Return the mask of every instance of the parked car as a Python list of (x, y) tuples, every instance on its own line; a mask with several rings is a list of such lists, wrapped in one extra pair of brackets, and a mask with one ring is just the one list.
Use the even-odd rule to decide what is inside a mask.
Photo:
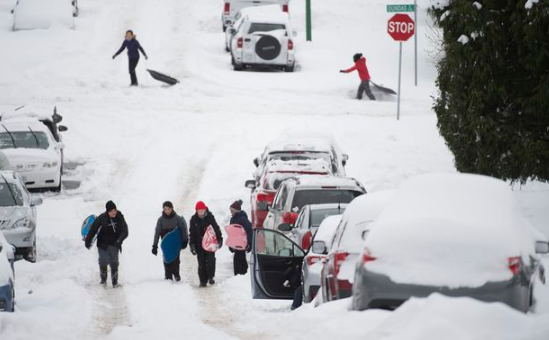
[(541, 276), (539, 253), (548, 254), (549, 244), (545, 241), (535, 243), (530, 225), (519, 211), (513, 192), (507, 183), (490, 177), (467, 174), (430, 174), (416, 177), (405, 182), (398, 190), (379, 217), (373, 224), (366, 241), (363, 253), (356, 266), (352, 305), (355, 310), (374, 308), (395, 309), (411, 297), (425, 297), (435, 292), (448, 296), (469, 297), (488, 302), (502, 302), (520, 311), (527, 312), (533, 302), (533, 287), (536, 276)]
[(235, 32), (238, 31), (244, 20), (246, 18), (251, 15), (251, 16), (271, 13), (278, 13), (282, 12), (282, 6), (277, 4), (273, 5), (266, 5), (251, 7), (245, 7), (238, 11), (234, 17), (234, 21), (230, 22), (227, 27), (228, 29), (224, 28), (225, 34), (225, 50), (230, 53), (231, 43)]
[(7, 241), (0, 231), (0, 311), (14, 312), (15, 303), (15, 287), (14, 260), (15, 260), (13, 248)]
[(306, 205), (300, 210), (294, 226), (288, 223), (277, 226), (279, 231), (288, 232), (289, 237), (297, 243), (300, 247), (306, 251), (310, 248), (313, 237), (316, 233), (321, 223), (328, 217), (334, 215), (339, 215), (343, 214), (348, 204), (336, 203), (331, 203), (327, 204), (316, 204)]
[[(21, 106), (12, 112), (8, 113), (3, 113), (0, 117), (0, 121), (7, 119), (7, 120), (15, 118), (32, 118), (36, 119), (44, 124), (50, 131), (54, 138), (56, 142), (62, 142), (62, 137), (61, 132), (69, 131), (67, 127), (63, 125), (59, 125), (63, 118), (57, 111), (57, 107), (54, 107), (52, 115), (42, 112), (39, 110), (33, 108), (29, 108), (25, 106)], [(61, 151), (63, 155), (63, 150), (61, 150)]]
[(253, 180), (246, 181), (245, 186), (251, 189), (251, 220), (253, 228), (263, 227), (263, 222), (267, 215), (268, 211), (268, 206), (272, 205), (276, 191), (283, 181), (290, 178), (297, 178), (303, 175), (326, 175), (330, 174), (330, 164), (321, 158), (317, 159), (306, 159), (300, 160), (291, 160), (285, 161), (272, 159), (264, 169), (259, 181)]
[(221, 20), (222, 18), (222, 23), (223, 31), (226, 31), (227, 27), (232, 25), (236, 21), (238, 13), (244, 8), (277, 4), (282, 8), (282, 11), (288, 13), (289, 11), (289, 0), (224, 0), (223, 10)]
[(276, 229), (282, 224), (287, 224), (294, 225), (297, 219), (298, 213), (303, 206), (310, 204), (337, 203), (343, 204), (349, 203), (354, 199), (359, 196), (366, 193), (365, 189), (356, 179), (331, 176), (315, 176), (305, 175), (295, 179), (289, 179), (284, 181), (277, 190), (272, 207), (271, 206), (262, 226), (269, 229)]
[(14, 17), (13, 26), (13, 30), (48, 29), (53, 25), (57, 25), (64, 26), (71, 29), (75, 28), (74, 17), (78, 15), (78, 4), (76, 0), (18, 0), (12, 11)]
[(13, 171), (5, 170), (0, 172), (0, 230), (11, 245), (15, 246), (15, 255), (21, 257), (30, 262), (36, 262), (36, 229), (37, 221), (36, 206), (42, 204), (42, 199), (31, 195), (26, 188), (20, 175)]
[(321, 272), (321, 283), (322, 301), (326, 302), (344, 298), (351, 296), (354, 276), (355, 264), (361, 253), (364, 247), (363, 241), (366, 237), (373, 222), (379, 215), (393, 194), (393, 191), (380, 191), (358, 197), (348, 205), (338, 226), (327, 254), (326, 258), (323, 259), (323, 264)]
[(230, 49), (231, 55), (231, 61), (235, 71), (241, 71), (249, 67), (255, 67), (275, 69), (279, 69), (289, 72), (294, 72), (296, 63), (293, 38), (296, 34), (292, 29), (288, 14), (283, 12), (278, 13), (275, 12), (267, 14), (246, 15), (237, 29), (232, 27), (228, 29), (229, 33), (233, 36)]
[(301, 280), (303, 287), (303, 302), (309, 303), (316, 297), (321, 285), (321, 273), (323, 265), (323, 260), (326, 258), (331, 246), (335, 232), (341, 220), (342, 215), (333, 215), (324, 219), (318, 228), (312, 239), (312, 244), (304, 259), (302, 267), (302, 276)]
[(35, 119), (27, 118), (13, 118), (0, 121), (0, 147), (10, 161), (15, 171), (21, 174), (26, 186), (31, 189), (42, 188), (52, 189), (55, 191), (61, 191), (61, 185), (64, 143), (56, 141), (49, 128), (39, 121)]

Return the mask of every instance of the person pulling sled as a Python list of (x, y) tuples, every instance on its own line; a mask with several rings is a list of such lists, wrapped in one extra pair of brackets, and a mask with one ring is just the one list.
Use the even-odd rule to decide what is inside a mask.
[(129, 66), (129, 70), (131, 81), (131, 86), (138, 86), (137, 76), (136, 75), (135, 70), (139, 61), (140, 56), (139, 51), (144, 55), (145, 59), (149, 59), (147, 55), (131, 29), (126, 32), (125, 39), (120, 48), (112, 57), (113, 61), (124, 49), (127, 49), (128, 58)]
[(349, 73), (357, 70), (360, 78), (361, 82), (358, 89), (356, 99), (361, 100), (363, 96), (364, 91), (370, 100), (377, 100), (372, 93), (370, 87), (370, 75), (366, 63), (366, 59), (361, 53), (357, 53), (353, 56), (353, 60), (355, 64), (354, 66), (346, 70), (340, 70), (340, 73)]
[(159, 217), (156, 225), (154, 239), (152, 247), (152, 254), (156, 256), (158, 253), (158, 245), (159, 239), (163, 239), (170, 233), (175, 232), (174, 237), (180, 238), (176, 244), (181, 246), (174, 246), (170, 251), (175, 254), (169, 254), (176, 259), (166, 262), (168, 257), (164, 256), (165, 279), (179, 281), (181, 280), (180, 273), (180, 250), (186, 248), (188, 241), (188, 235), (187, 224), (184, 218), (174, 211), (172, 202), (167, 201), (163, 203), (163, 211), (161, 216)]

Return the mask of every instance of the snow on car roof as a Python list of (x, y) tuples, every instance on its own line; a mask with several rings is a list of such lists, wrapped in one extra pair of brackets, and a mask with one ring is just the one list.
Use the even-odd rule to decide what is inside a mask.
[(296, 180), (296, 184), (301, 187), (359, 187), (359, 183), (353, 178), (338, 177), (334, 176), (325, 175), (303, 175)]
[(334, 143), (331, 138), (324, 138), (312, 136), (309, 137), (305, 136), (299, 136), (293, 137), (289, 136), (289, 138), (280, 138), (269, 143), (266, 149), (268, 153), (283, 152), (297, 151), (322, 152), (326, 152), (328, 153), (332, 151), (332, 147)]
[(266, 14), (268, 15), (272, 13), (283, 13), (281, 5), (275, 4), (271, 4), (273, 5), (266, 5), (247, 7), (240, 9), (241, 16), (250, 15), (257, 15)]
[(20, 108), (16, 111), (6, 112), (2, 113), (0, 116), (2, 120), (12, 119), (27, 118), (34, 118), (40, 120), (52, 120), (52, 113), (50, 113), (50, 109), (39, 109), (33, 106), (27, 105)]
[(333, 215), (324, 219), (321, 223), (314, 237), (314, 241), (324, 241), (328, 245), (330, 244), (333, 238), (335, 232), (341, 220), (343, 215)]
[[(21, 117), (14, 117), (0, 121), (0, 124), (4, 125), (10, 132), (15, 131), (28, 131), (29, 127), (34, 131), (44, 131), (48, 130), (46, 126), (41, 122), (36, 119), (26, 116)], [(0, 133), (5, 132), (4, 128), (0, 128)]]
[(348, 203), (325, 203), (321, 204), (311, 204), (307, 206), (309, 206), (311, 211), (323, 210), (332, 209), (336, 209), (339, 207), (338, 206), (343, 210), (345, 210), (348, 205)]
[(502, 181), (485, 176), (466, 174), (431, 174), (415, 177), (403, 183), (373, 225), (365, 244), (377, 260), (367, 264), (369, 270), (387, 275), (395, 282), (446, 286), (453, 287), (478, 287), (490, 281), (503, 281), (511, 278), (511, 272), (508, 267), (508, 257), (522, 256), (525, 260), (535, 252), (529, 224), (520, 213), (513, 194), (508, 184)]
[(299, 172), (303, 171), (314, 172), (319, 172), (327, 174), (331, 172), (330, 168), (330, 164), (325, 160), (321, 158), (314, 158), (316, 159), (311, 159), (291, 160), (287, 161), (276, 159), (272, 160), (267, 163), (267, 171), (272, 172), (283, 172), (292, 171)]
[(266, 6), (258, 6), (245, 8), (241, 10), (243, 16), (247, 16), (247, 20), (252, 22), (271, 23), (278, 23), (289, 24), (289, 15), (285, 12), (283, 12), (280, 5), (268, 5)]

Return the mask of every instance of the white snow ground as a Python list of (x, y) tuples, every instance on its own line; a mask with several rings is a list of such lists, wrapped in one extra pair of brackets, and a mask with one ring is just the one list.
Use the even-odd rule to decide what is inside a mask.
[[(200, 291), (197, 287), (196, 261), (186, 250), (182, 258), (183, 282), (176, 284), (163, 281), (161, 258), (150, 255), (154, 226), (164, 200), (173, 200), (177, 211), (189, 219), (196, 199), (204, 199), (222, 225), (229, 220), (228, 205), (237, 198), (243, 198), (249, 211), (248, 191), (243, 185), (253, 171), (252, 159), (261, 152), (266, 143), (290, 127), (332, 132), (350, 158), (346, 172), (362, 181), (369, 191), (392, 189), (411, 175), (429, 172), (454, 172), (451, 156), (436, 128), (436, 118), (431, 109), (436, 71), (432, 63), (437, 45), (431, 42), (423, 4), (419, 19), (419, 87), (413, 87), (413, 41), (404, 44), (402, 119), (396, 122), (396, 100), (384, 97), (376, 102), (351, 100), (358, 82), (357, 74), (341, 75), (338, 70), (351, 66), (351, 56), (358, 51), (366, 54), (373, 80), (396, 89), (398, 46), (386, 33), (385, 0), (314, 0), (313, 44), (304, 42), (304, 0), (293, 0), (290, 7), (294, 27), (300, 35), (295, 39), (299, 69), (294, 75), (277, 72), (233, 72), (220, 27), (221, 0), (192, 0), (81, 0), (75, 30), (58, 29), (12, 32), (10, 10), (16, 0), (0, 0), (0, 113), (28, 103), (48, 111), (56, 104), (70, 130), (64, 134), (67, 161), (79, 165), (64, 178), (82, 182), (79, 188), (64, 191), (61, 195), (45, 194), (45, 204), (39, 208), (38, 245), (39, 263), (16, 263), (17, 313), (0, 315), (0, 339), (149, 339), (153, 338), (254, 339), (320, 339), (340, 337), (351, 339), (547, 339), (549, 335), (549, 288), (538, 285), (536, 313), (524, 315), (502, 305), (436, 296), (413, 300), (394, 313), (382, 311), (348, 312), (348, 299), (314, 308), (310, 305), (290, 314), (288, 301), (251, 301), (249, 276), (232, 277), (231, 254), (224, 248), (218, 254), (217, 285)], [(99, 289), (96, 250), (86, 251), (79, 237), (81, 221), (89, 214), (101, 212), (107, 199), (113, 199), (129, 221), (130, 233), (121, 258), (122, 290)], [(536, 227), (549, 236), (549, 184), (533, 183), (514, 189), (525, 214)], [(133, 29), (150, 57), (138, 65), (139, 88), (130, 88), (125, 54), (112, 61), (111, 57), (121, 44), (126, 29)], [(144, 72), (147, 67), (178, 77), (181, 83), (171, 88), (154, 81)]]

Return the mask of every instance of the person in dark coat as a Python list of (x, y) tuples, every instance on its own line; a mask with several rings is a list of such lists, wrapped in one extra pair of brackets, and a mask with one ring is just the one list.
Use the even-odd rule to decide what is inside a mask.
[(247, 216), (246, 212), (242, 211), (242, 200), (237, 200), (231, 204), (230, 209), (232, 216), (230, 220), (230, 224), (237, 224), (242, 226), (246, 232), (247, 236), (248, 245), (246, 250), (241, 250), (233, 249), (229, 247), (229, 250), (234, 253), (233, 261), (234, 275), (244, 275), (247, 273), (248, 265), (246, 257), (246, 252), (250, 252), (252, 243), (252, 234), (253, 232), (252, 225)]
[(341, 73), (349, 73), (357, 70), (360, 78), (361, 82), (358, 89), (356, 99), (361, 100), (363, 96), (364, 91), (366, 93), (370, 100), (376, 100), (372, 93), (369, 85), (370, 81), (370, 75), (366, 63), (366, 58), (360, 53), (358, 53), (353, 56), (353, 60), (355, 64), (354, 66), (346, 70), (340, 70)]
[(222, 246), (223, 242), (222, 234), (213, 214), (208, 209), (204, 202), (200, 201), (196, 203), (195, 208), (196, 212), (192, 217), (190, 221), (190, 229), (189, 227), (190, 237), (189, 246), (192, 254), (197, 256), (198, 264), (198, 272), (200, 283), (200, 287), (206, 287), (206, 283), (215, 284), (215, 268), (216, 262), (215, 253), (206, 251), (202, 248), (202, 240), (208, 226), (212, 226), (216, 235), (219, 249)]
[(106, 202), (106, 212), (98, 216), (93, 223), (85, 239), (85, 246), (89, 250), (97, 233), (97, 245), (99, 256), (99, 261), (101, 284), (106, 285), (109, 265), (111, 269), (111, 278), (113, 287), (118, 287), (118, 281), (119, 253), (122, 251), (122, 244), (128, 235), (128, 227), (122, 212), (118, 211), (116, 205), (111, 201)]
[[(163, 203), (163, 211), (156, 224), (154, 239), (152, 249), (152, 254), (157, 255), (158, 253), (158, 243), (160, 238), (164, 238), (168, 234), (178, 228), (182, 239), (182, 249), (186, 248), (188, 241), (188, 235), (187, 224), (184, 218), (180, 216), (174, 211), (172, 202), (167, 201)], [(165, 279), (179, 281), (181, 280), (180, 273), (180, 258), (179, 253), (174, 261), (168, 263), (164, 262), (165, 275)]]
[(128, 49), (127, 50), (129, 65), (129, 70), (131, 81), (131, 86), (138, 86), (137, 76), (136, 75), (135, 70), (139, 61), (140, 56), (139, 51), (145, 56), (145, 59), (149, 59), (136, 37), (130, 29), (126, 33), (125, 39), (122, 44), (120, 48), (112, 57), (113, 61), (124, 49)]

